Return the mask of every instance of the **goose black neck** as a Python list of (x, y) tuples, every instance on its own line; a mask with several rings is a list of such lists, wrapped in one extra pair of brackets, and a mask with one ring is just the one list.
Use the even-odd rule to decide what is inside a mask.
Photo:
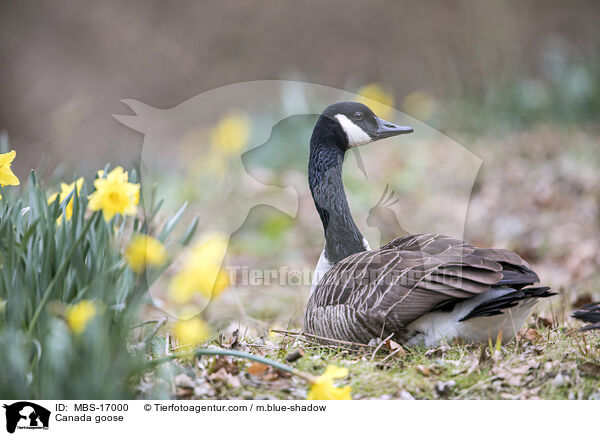
[(364, 240), (352, 217), (343, 185), (342, 174), (342, 169), (345, 152), (347, 148), (347, 140), (345, 134), (338, 123), (322, 115), (317, 122), (311, 138), (309, 165), (308, 169), (310, 190), (317, 210), (323, 225), (325, 236), (325, 256), (331, 262), (335, 263), (348, 256), (357, 252), (365, 251)]

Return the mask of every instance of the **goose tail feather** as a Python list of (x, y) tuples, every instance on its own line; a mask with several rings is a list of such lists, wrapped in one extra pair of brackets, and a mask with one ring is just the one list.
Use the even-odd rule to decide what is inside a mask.
[(466, 321), (473, 318), (494, 316), (502, 314), (502, 310), (512, 308), (518, 305), (524, 300), (544, 298), (556, 295), (556, 292), (551, 292), (549, 287), (526, 287), (497, 297), (483, 302), (479, 305), (473, 308), (469, 313), (459, 320), (459, 322)]
[(600, 302), (594, 302), (596, 303), (587, 304), (575, 311), (572, 315), (573, 317), (590, 324), (578, 330), (580, 331), (585, 331), (589, 330), (600, 329)]

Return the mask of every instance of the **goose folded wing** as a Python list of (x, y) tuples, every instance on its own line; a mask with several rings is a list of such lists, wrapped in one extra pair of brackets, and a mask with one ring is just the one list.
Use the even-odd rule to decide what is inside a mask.
[(424, 314), (449, 302), (462, 300), (488, 291), (492, 285), (502, 285), (506, 276), (509, 282), (522, 286), (537, 281), (537, 277), (518, 255), (507, 250), (479, 249), (460, 240), (440, 235), (418, 234), (399, 238), (376, 250), (354, 254), (337, 263), (323, 278), (310, 298), (309, 307), (345, 306), (355, 312), (356, 317), (371, 331), (378, 336), (398, 331)]

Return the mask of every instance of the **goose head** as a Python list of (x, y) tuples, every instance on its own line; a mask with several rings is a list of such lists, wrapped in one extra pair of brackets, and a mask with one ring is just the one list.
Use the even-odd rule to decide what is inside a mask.
[(413, 132), (412, 128), (393, 124), (376, 116), (371, 109), (362, 103), (352, 102), (342, 102), (330, 105), (321, 114), (315, 125), (310, 142), (310, 155), (308, 165), (308, 180), (311, 193), (324, 230), (326, 242), (317, 270), (325, 270), (335, 263), (352, 254), (370, 249), (367, 242), (354, 222), (343, 186), (342, 168), (345, 153), (349, 149), (382, 139)]
[(361, 103), (355, 102), (339, 102), (329, 106), (322, 112), (321, 117), (331, 120), (344, 133), (340, 136), (342, 144), (338, 144), (344, 151), (354, 147), (361, 146), (382, 139), (404, 134), (412, 133), (414, 131), (411, 127), (396, 125), (381, 118), (374, 114), (372, 110), (367, 106)]

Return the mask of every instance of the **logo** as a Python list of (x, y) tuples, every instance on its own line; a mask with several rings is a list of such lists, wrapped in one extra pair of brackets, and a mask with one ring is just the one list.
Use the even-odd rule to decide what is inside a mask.
[(48, 429), (50, 416), (51, 412), (43, 407), (31, 402), (22, 401), (7, 405), (2, 405), (6, 410), (6, 428), (9, 433), (14, 433), (16, 429)]
[[(267, 206), (293, 218), (304, 216), (309, 227), (320, 228), (322, 224), (312, 205), (310, 188), (306, 180), (312, 131), (323, 109), (331, 103), (343, 101), (362, 101), (362, 96), (334, 88), (295, 81), (266, 80), (230, 84), (192, 97), (171, 108), (156, 108), (137, 100), (121, 100), (133, 114), (112, 115), (120, 123), (144, 135), (140, 158), (139, 174), (143, 195), (149, 195), (157, 187), (169, 197), (169, 186), (185, 187), (187, 203), (186, 214), (202, 217), (200, 228), (207, 235), (219, 235), (223, 247), (212, 250), (215, 265), (224, 265), (230, 239), (242, 229), (242, 233), (253, 226), (260, 232), (270, 229), (285, 229), (289, 220), (276, 218), (267, 226), (254, 218), (248, 219), (257, 206)], [(417, 133), (408, 140), (395, 137), (386, 139), (388, 146), (373, 147), (388, 150), (381, 153), (352, 148), (344, 166), (344, 178), (366, 189), (345, 191), (350, 204), (375, 205), (370, 208), (353, 209), (355, 223), (367, 240), (379, 246), (408, 233), (438, 233), (463, 239), (469, 198), (483, 160), (457, 142), (417, 120), (390, 107), (370, 101), (378, 114), (394, 123), (413, 126)], [(229, 282), (237, 286), (284, 285), (311, 285), (310, 274), (299, 273), (315, 268), (312, 262), (294, 261), (293, 269), (286, 267), (274, 271), (269, 261), (254, 258), (252, 264), (228, 264)], [(151, 297), (157, 289), (156, 303), (165, 311), (176, 306), (162, 305), (164, 285), (159, 283), (148, 290)], [(211, 302), (196, 295), (193, 301), (198, 314)], [(206, 275), (208, 289), (213, 289), (219, 274)], [(281, 230), (268, 230), (270, 236), (277, 237)], [(149, 197), (141, 203), (149, 207), (153, 199)], [(392, 168), (403, 167), (402, 177)], [(451, 205), (452, 213), (446, 208), (439, 205)], [(178, 318), (178, 311), (170, 313)]]

